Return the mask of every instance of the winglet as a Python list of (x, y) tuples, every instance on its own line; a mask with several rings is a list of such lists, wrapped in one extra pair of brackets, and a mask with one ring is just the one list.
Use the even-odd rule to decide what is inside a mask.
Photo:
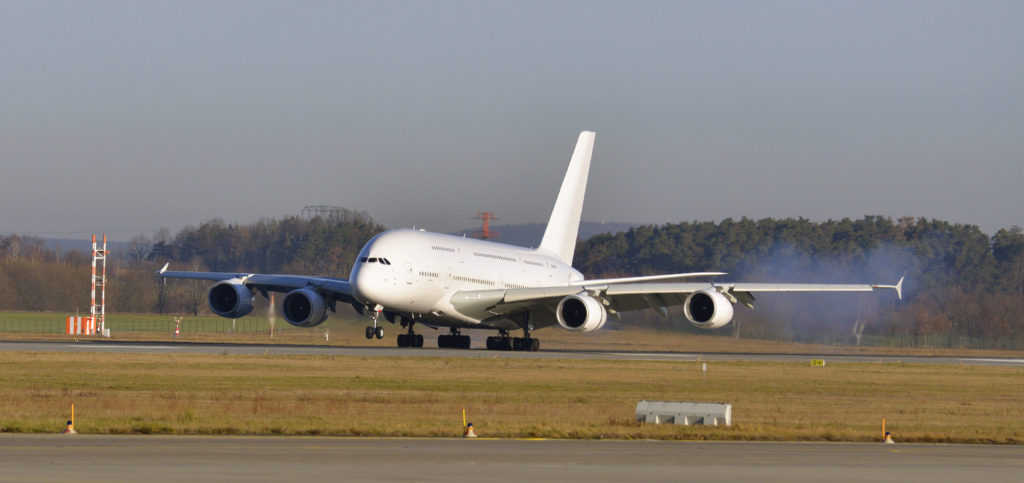
[(872, 288), (893, 289), (895, 290), (899, 300), (902, 300), (902, 285), (905, 277), (901, 277), (895, 285), (872, 285)]
[(167, 262), (158, 272), (158, 274), (162, 274), (167, 271), (167, 270), (169, 267), (169, 262)]

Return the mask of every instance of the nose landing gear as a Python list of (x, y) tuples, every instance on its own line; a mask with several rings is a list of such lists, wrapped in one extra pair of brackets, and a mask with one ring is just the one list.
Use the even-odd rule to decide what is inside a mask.
[(383, 327), (378, 326), (378, 319), (384, 307), (378, 304), (373, 309), (372, 321), (373, 325), (366, 327), (365, 335), (367, 339), (371, 339), (375, 337), (378, 339), (382, 339), (384, 335)]

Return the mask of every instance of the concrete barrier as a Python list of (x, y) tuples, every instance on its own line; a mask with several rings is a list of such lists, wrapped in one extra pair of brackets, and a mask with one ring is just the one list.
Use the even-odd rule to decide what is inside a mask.
[(660, 401), (640, 401), (636, 408), (636, 417), (637, 421), (656, 424), (669, 423), (684, 425), (720, 425), (731, 426), (731, 404), (725, 403), (704, 403)]

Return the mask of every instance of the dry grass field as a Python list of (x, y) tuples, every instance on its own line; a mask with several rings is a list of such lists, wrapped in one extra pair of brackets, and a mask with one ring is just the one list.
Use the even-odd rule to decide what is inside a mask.
[[(1, 352), (0, 357), (0, 432), (59, 432), (74, 402), (77, 431), (85, 433), (287, 434), (417, 436), (458, 436), (463, 408), (482, 437), (879, 441), (883, 416), (897, 441), (1024, 443), (1024, 368), (971, 366), (841, 363), (816, 368), (804, 363), (709, 363), (706, 380), (696, 362), (509, 359), (496, 352), (493, 358), (440, 358), (58, 353)], [(695, 427), (641, 424), (634, 421), (635, 402), (645, 399), (733, 403), (733, 427)]]

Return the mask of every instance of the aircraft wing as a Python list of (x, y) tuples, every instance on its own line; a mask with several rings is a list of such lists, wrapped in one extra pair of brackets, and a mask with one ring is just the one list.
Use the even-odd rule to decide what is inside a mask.
[(349, 303), (355, 303), (350, 284), (346, 279), (323, 277), (316, 277), (289, 275), (257, 274), (230, 272), (202, 272), (168, 271), (166, 265), (156, 274), (161, 278), (170, 278), (215, 281), (235, 280), (265, 295), (269, 292), (287, 292), (301, 288), (311, 288), (327, 298)]
[(566, 286), (551, 287), (457, 292), (451, 299), (453, 306), (462, 313), (482, 318), (508, 315), (542, 306), (554, 311), (557, 304), (564, 296), (585, 293), (601, 301), (611, 313), (650, 308), (663, 318), (667, 317), (666, 307), (683, 304), (691, 293), (706, 290), (718, 291), (734, 303), (741, 303), (753, 309), (754, 292), (869, 292), (878, 289), (894, 289), (898, 297), (902, 297), (902, 277), (895, 285), (863, 284), (803, 284), (781, 283), (652, 282), (617, 279), (612, 284), (607, 280), (585, 281)]

